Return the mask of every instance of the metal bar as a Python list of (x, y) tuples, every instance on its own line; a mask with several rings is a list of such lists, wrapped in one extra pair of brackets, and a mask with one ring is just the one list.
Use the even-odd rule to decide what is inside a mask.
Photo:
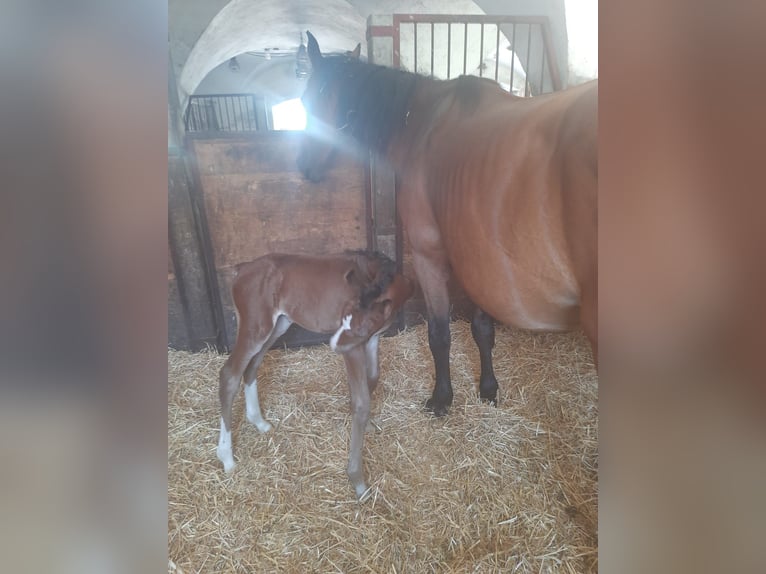
[(398, 13), (393, 14), (394, 22), (394, 28), (400, 22), (405, 21), (409, 22), (428, 23), (434, 22), (441, 23), (456, 23), (461, 24), (466, 22), (471, 23), (511, 23), (515, 22), (521, 24), (541, 24), (548, 21), (548, 17), (542, 16), (504, 15), (485, 15), (447, 14), (409, 14)]
[[(540, 89), (539, 87), (540, 94), (544, 93), (545, 71), (545, 50), (543, 45), (542, 50), (542, 60), (540, 78)], [(541, 41), (542, 44), (542, 38)]]
[(548, 19), (541, 24), (541, 29), (546, 52), (548, 53), (549, 69), (554, 91), (561, 90), (562, 86), (561, 81), (556, 54), (551, 41), (551, 34)]
[(530, 85), (529, 80), (530, 75), (529, 70), (529, 64), (531, 49), (532, 23), (528, 24), (528, 40), (526, 60), (525, 71), (525, 97), (528, 97)]
[(484, 51), (483, 47), (484, 37), (484, 30), (485, 24), (481, 22), (480, 29), (480, 60), (479, 67), (480, 77), (483, 77), (484, 57)]
[(185, 123), (184, 121), (186, 131), (188, 132), (192, 131), (193, 117), (194, 109), (192, 105), (191, 98), (190, 100), (186, 110), (185, 119)]
[(431, 55), (430, 59), (431, 65), (431, 77), (435, 76), (434, 75), (434, 22), (431, 22)]
[(414, 48), (414, 71), (417, 75), (418, 71), (417, 64), (418, 53), (417, 40), (418, 32), (417, 23), (413, 23)]
[(217, 104), (217, 109), (216, 116), (220, 116), (220, 123), (217, 127), (222, 131), (227, 131), (225, 127), (229, 124), (224, 118), (223, 114), (225, 109), (225, 98), (219, 99), (213, 101)]
[(516, 25), (514, 22), (512, 29), (511, 55), (511, 66), (510, 83), (509, 92), (513, 94), (513, 80), (515, 68), (516, 57), (515, 46)]
[(451, 69), (451, 23), (448, 23), (448, 40), (447, 47), (448, 49), (447, 54), (447, 79), (450, 79)]
[(238, 96), (237, 98), (237, 102), (239, 111), (239, 116), (240, 124), (242, 127), (242, 131), (248, 131), (246, 126), (244, 113), (242, 103), (243, 98)]
[(235, 98), (229, 98), (229, 106), (231, 110), (231, 115), (232, 121), (230, 127), (231, 131), (238, 131), (237, 115), (236, 110), (235, 102)]
[(467, 43), (468, 37), (467, 39), (468, 33), (468, 24), (467, 21), (464, 25), (464, 56), (463, 75), (465, 75), (467, 70), (467, 49), (468, 41)]
[(500, 55), (499, 57), (500, 34), (500, 26), (498, 22), (496, 25), (496, 59), (495, 74), (494, 78), (497, 83), (499, 80), (499, 63)]
[(190, 96), (190, 100), (199, 100), (207, 98), (217, 98), (231, 96), (248, 96), (252, 94), (248, 92), (241, 92), (239, 93), (217, 93), (199, 94)]
[(400, 36), (400, 29), (401, 17), (395, 14), (393, 17), (393, 32), (392, 36), (393, 44), (393, 50), (392, 63), (394, 68), (400, 68), (400, 51), (401, 47)]

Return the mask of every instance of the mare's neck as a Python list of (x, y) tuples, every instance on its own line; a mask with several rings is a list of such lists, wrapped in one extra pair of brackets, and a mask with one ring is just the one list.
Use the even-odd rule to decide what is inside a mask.
[(400, 172), (404, 171), (413, 158), (417, 155), (418, 148), (424, 144), (430, 128), (430, 124), (436, 112), (434, 105), (444, 91), (446, 82), (419, 75), (416, 84), (409, 102), (405, 120), (400, 129), (393, 133), (389, 144), (383, 149), (373, 150), (389, 164), (395, 171)]

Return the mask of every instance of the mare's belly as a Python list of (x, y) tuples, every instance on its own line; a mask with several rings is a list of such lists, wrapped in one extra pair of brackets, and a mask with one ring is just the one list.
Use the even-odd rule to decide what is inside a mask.
[(543, 331), (562, 331), (576, 328), (579, 323), (579, 298), (559, 282), (533, 273), (526, 273), (518, 269), (514, 272), (491, 263), (486, 268), (467, 275), (455, 269), (458, 278), (472, 301), (501, 323), (519, 328)]

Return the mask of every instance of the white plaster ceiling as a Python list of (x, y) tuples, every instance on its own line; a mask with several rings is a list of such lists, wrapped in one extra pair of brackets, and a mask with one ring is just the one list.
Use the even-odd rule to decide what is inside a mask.
[[(300, 93), (294, 74), (294, 60), (274, 58), (270, 60), (245, 55), (249, 52), (261, 52), (267, 49), (296, 50), (300, 42), (300, 33), (308, 28), (317, 37), (324, 52), (346, 51), (361, 42), (363, 56), (366, 50), (365, 34), (367, 16), (372, 14), (414, 13), (469, 14), (524, 14), (547, 15), (550, 19), (557, 51), (565, 72), (567, 68), (567, 26), (564, 7), (565, 0), (422, 0), (229, 0), (169, 0), (169, 41), (182, 107), (190, 94), (205, 86), (220, 86), (222, 81), (228, 82), (227, 91), (253, 91), (252, 86), (257, 84), (260, 90), (271, 90), (276, 96), (291, 97)], [(566, 0), (568, 13), (586, 4), (596, 6), (598, 0)], [(225, 64), (236, 55), (242, 68), (237, 75), (231, 74)]]

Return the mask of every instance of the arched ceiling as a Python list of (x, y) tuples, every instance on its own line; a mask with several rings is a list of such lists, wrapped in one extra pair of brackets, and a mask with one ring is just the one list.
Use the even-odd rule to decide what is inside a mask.
[[(472, 0), (230, 0), (212, 18), (209, 10), (199, 12), (199, 18), (210, 17), (209, 22), (200, 33), (193, 46), (189, 46), (192, 33), (178, 29), (173, 56), (179, 75), (179, 89), (182, 101), (195, 90), (209, 72), (232, 57), (251, 51), (262, 51), (266, 48), (297, 49), (300, 42), (300, 32), (309, 29), (320, 39), (322, 49), (327, 52), (349, 50), (361, 41), (364, 55), (366, 48), (365, 43), (366, 19), (371, 14), (414, 13), (431, 13), (480, 14), (484, 13)], [(188, 14), (194, 1), (176, 0), (169, 3), (171, 26), (171, 50), (173, 50), (174, 12), (185, 14), (188, 28), (190, 23)]]
[[(182, 105), (210, 73), (233, 57), (248, 52), (260, 52), (266, 49), (295, 50), (300, 45), (300, 32), (309, 29), (318, 37), (323, 52), (350, 50), (360, 41), (364, 55), (366, 49), (365, 34), (367, 17), (371, 14), (417, 13), (476, 14), (524, 14), (545, 15), (549, 17), (556, 47), (563, 69), (567, 70), (567, 26), (564, 6), (589, 4), (596, 6), (595, 0), (462, 0), (169, 0), (169, 28), (170, 50)], [(268, 62), (258, 58), (257, 68), (243, 70), (238, 81), (243, 83), (268, 76), (270, 82), (283, 83), (282, 93), (290, 91), (290, 64), (274, 59)]]

